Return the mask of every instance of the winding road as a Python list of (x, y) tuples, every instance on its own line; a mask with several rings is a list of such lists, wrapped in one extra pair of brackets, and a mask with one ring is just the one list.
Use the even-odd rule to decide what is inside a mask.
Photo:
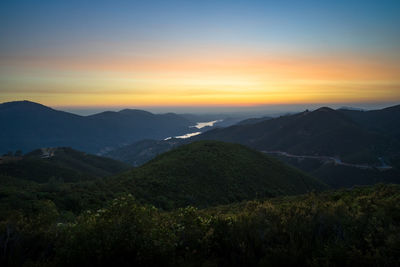
[(392, 169), (392, 166), (387, 165), (384, 161), (382, 157), (379, 157), (381, 164), (380, 166), (375, 166), (364, 164), (355, 164), (343, 162), (340, 158), (328, 156), (321, 156), (299, 155), (295, 155), (282, 151), (260, 151), (267, 154), (274, 154), (293, 158), (308, 159), (314, 159), (321, 160), (327, 162), (332, 162), (336, 165), (341, 165), (345, 166), (358, 168), (363, 169), (377, 169), (382, 171)]

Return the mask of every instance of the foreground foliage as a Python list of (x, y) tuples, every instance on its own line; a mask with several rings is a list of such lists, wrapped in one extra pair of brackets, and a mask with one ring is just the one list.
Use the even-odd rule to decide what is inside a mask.
[(318, 193), (311, 193), (299, 196), (274, 198), (263, 202), (252, 201), (200, 210), (192, 207), (188, 207), (166, 212), (152, 206), (140, 205), (130, 194), (115, 199), (102, 209), (84, 212), (80, 215), (67, 221), (60, 222), (60, 210), (49, 200), (43, 201), (35, 213), (27, 214), (16, 212), (0, 223), (0, 251), (2, 266), (47, 266), (228, 266), (400, 266), (400, 187), (392, 185), (378, 185), (373, 187), (363, 187), (337, 191)]

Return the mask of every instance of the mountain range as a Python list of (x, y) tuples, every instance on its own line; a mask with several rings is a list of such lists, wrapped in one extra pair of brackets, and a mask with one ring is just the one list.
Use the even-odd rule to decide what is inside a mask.
[[(388, 108), (374, 111), (334, 110), (326, 107), (315, 110), (274, 118), (249, 119), (232, 126), (223, 128), (216, 128), (185, 140), (176, 140), (173, 145), (184, 144), (197, 140), (218, 140), (228, 142), (240, 143), (261, 151), (282, 151), (297, 155), (322, 156), (337, 157), (346, 162), (364, 164), (379, 164), (382, 156), (392, 164), (397, 166), (400, 148), (399, 128), (400, 122), (400, 105)], [(162, 141), (154, 142), (147, 141), (147, 146), (142, 143), (132, 144), (120, 150), (111, 151), (109, 155), (114, 158), (119, 154), (128, 154), (129, 149), (136, 150), (130, 161), (143, 162), (140, 157), (142, 152), (152, 150), (160, 153), (171, 148)], [(129, 161), (127, 158), (121, 157), (121, 160)]]
[[(212, 129), (201, 134), (184, 140), (153, 141), (149, 140), (124, 147), (112, 151), (105, 155), (137, 166), (144, 163), (159, 154), (178, 146), (199, 140), (217, 140), (242, 144), (260, 151), (285, 153), (296, 156), (298, 158), (278, 157), (289, 164), (305, 171), (334, 187), (351, 186), (357, 184), (373, 184), (377, 182), (400, 182), (400, 140), (399, 135), (400, 115), (400, 106), (395, 106), (384, 109), (368, 111), (341, 109), (335, 110), (325, 107), (313, 111), (309, 111), (273, 118), (265, 117), (257, 119), (249, 119), (229, 127)], [(373, 169), (382, 165), (394, 167), (390, 169), (382, 170)], [(371, 166), (365, 170), (356, 166)], [(314, 157), (314, 159), (301, 158), (301, 156)], [(348, 165), (344, 166), (336, 164), (343, 162)]]
[(196, 130), (189, 127), (194, 123), (183, 117), (173, 113), (161, 114), (154, 114), (141, 110), (126, 109), (116, 112), (109, 111), (89, 116), (81, 116), (66, 112), (60, 111), (29, 101), (18, 101), (0, 104), (0, 153), (5, 153), (9, 151), (21, 150), (25, 153), (41, 147), (59, 147), (65, 146), (91, 153), (97, 153), (147, 138), (158, 139), (184, 134)]
[[(0, 151), (4, 153), (10, 150), (23, 150), (24, 152), (43, 147), (69, 147), (91, 153), (97, 153), (134, 166), (140, 166), (162, 153), (185, 144), (201, 140), (216, 140), (241, 144), (268, 153), (293, 166), (300, 169), (334, 187), (351, 186), (355, 184), (372, 184), (378, 182), (400, 182), (400, 105), (378, 110), (367, 111), (344, 108), (336, 110), (326, 107), (278, 117), (265, 117), (243, 120), (232, 126), (215, 128), (205, 127), (201, 129), (202, 134), (186, 139), (172, 138), (164, 141), (164, 138), (184, 134), (200, 130), (192, 126), (199, 120), (216, 119), (215, 115), (168, 114), (154, 114), (145, 111), (124, 109), (118, 112), (104, 112), (89, 116), (82, 116), (55, 110), (39, 104), (27, 101), (20, 101), (0, 104)], [(227, 124), (220, 123), (219, 126), (228, 125), (235, 120), (227, 119)], [(383, 165), (383, 169), (372, 169)], [(367, 169), (357, 168), (369, 165)]]
[[(331, 156), (338, 156), (344, 161), (355, 163), (379, 163), (379, 157), (384, 157), (389, 161), (398, 157), (400, 150), (400, 141), (397, 130), (400, 120), (398, 116), (400, 105), (392, 108), (371, 112), (334, 110), (326, 107), (320, 108), (311, 112), (307, 111), (292, 115), (266, 120), (251, 124), (233, 126), (225, 128), (211, 130), (192, 139), (208, 140), (219, 140), (243, 144), (261, 151), (282, 151), (298, 155)], [(377, 127), (373, 124), (379, 118), (382, 122)]]

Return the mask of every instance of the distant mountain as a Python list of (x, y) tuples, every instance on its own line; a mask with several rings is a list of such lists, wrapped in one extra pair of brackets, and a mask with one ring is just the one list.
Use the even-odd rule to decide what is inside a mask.
[(238, 116), (240, 115), (234, 116), (236, 115), (222, 114), (181, 114), (179, 115), (191, 121), (196, 122), (202, 122), (217, 121), (214, 125), (214, 126), (221, 127), (227, 127), (235, 124), (241, 121), (245, 118), (249, 118), (251, 116), (246, 116), (243, 118), (244, 115)]
[(48, 148), (35, 150), (23, 156), (4, 156), (0, 158), (0, 175), (6, 176), (42, 183), (50, 182), (50, 180), (64, 182), (74, 182), (91, 180), (116, 174), (127, 170), (132, 167), (125, 163), (108, 158), (101, 157), (74, 150), (70, 148), (63, 147), (61, 148)]
[(271, 117), (265, 116), (267, 117), (256, 118), (252, 118), (243, 120), (237, 123), (237, 125), (244, 125), (257, 123), (267, 120), (272, 119), (272, 117)]
[(400, 170), (395, 167), (384, 170), (376, 168), (358, 168), (353, 166), (339, 165), (332, 162), (328, 162), (317, 159), (287, 157), (280, 155), (276, 155), (275, 157), (284, 162), (290, 165), (300, 169), (309, 174), (319, 179), (326, 184), (334, 188), (352, 187), (356, 185), (371, 185), (379, 183), (393, 183), (400, 184)]
[(338, 110), (342, 113), (349, 117), (354, 121), (360, 125), (370, 130), (382, 133), (382, 134), (392, 136), (400, 140), (400, 105), (390, 107), (379, 110), (364, 111), (348, 110)]
[[(348, 162), (374, 164), (380, 162), (378, 157), (386, 157), (392, 164), (396, 165), (400, 150), (400, 138), (398, 134), (400, 125), (399, 106), (367, 112), (343, 110), (335, 110), (328, 108), (321, 108), (311, 112), (307, 111), (301, 113), (274, 118), (265, 117), (245, 120), (231, 127), (214, 129), (194, 137), (184, 140), (174, 140), (174, 146), (200, 140), (217, 140), (244, 144), (258, 150), (274, 151), (278, 150), (300, 155), (338, 156), (343, 160)], [(107, 156), (127, 162), (141, 164), (162, 152), (168, 151), (171, 147), (164, 141), (148, 141), (141, 143), (133, 144), (111, 152)], [(154, 154), (148, 153), (150, 151), (158, 151)], [(142, 155), (147, 155), (141, 159)]]
[(212, 130), (192, 138), (194, 140), (218, 140), (230, 142), (241, 143), (258, 150), (275, 151), (283, 151), (300, 155), (311, 155), (338, 156), (343, 160), (351, 162), (364, 163), (373, 163), (378, 162), (378, 156), (394, 157), (400, 152), (400, 141), (388, 133), (395, 131), (400, 123), (399, 118), (387, 113), (383, 114), (380, 113), (385, 110), (368, 113), (366, 121), (371, 122), (377, 113), (383, 118), (385, 122), (381, 122), (382, 127), (382, 131), (374, 131), (374, 129), (366, 127), (368, 123), (360, 124), (361, 119), (357, 120), (347, 114), (361, 111), (338, 111), (324, 107), (311, 112), (304, 112), (293, 115), (281, 117), (263, 121), (253, 124), (237, 125), (226, 128)]
[[(311, 112), (306, 112), (258, 121), (250, 121), (225, 128), (215, 129), (185, 140), (174, 140), (174, 144), (170, 145), (165, 141), (148, 141), (131, 145), (109, 153), (110, 157), (136, 165), (145, 163), (157, 155), (178, 146), (199, 140), (216, 140), (240, 143), (258, 150), (288, 152), (295, 155), (322, 156), (322, 159), (310, 159), (285, 157), (279, 156), (279, 159), (306, 172), (333, 187), (345, 187), (357, 185), (373, 184), (379, 182), (400, 183), (400, 141), (398, 125), (400, 125), (399, 106), (371, 111), (335, 110), (328, 108), (321, 108)], [(365, 169), (350, 166), (336, 165), (330, 159), (330, 163), (323, 159), (323, 156), (335, 157), (344, 162), (371, 166), (373, 168)], [(375, 168), (382, 164), (382, 160), (394, 168), (386, 170), (379, 170)]]
[(185, 145), (158, 156), (147, 164), (110, 179), (108, 188), (112, 190), (113, 186), (125, 189), (138, 199), (167, 209), (191, 205), (203, 207), (234, 202), (243, 200), (267, 197), (279, 195), (287, 195), (304, 193), (309, 191), (326, 189), (328, 187), (317, 180), (262, 153), (240, 145), (213, 141), (201, 141)]
[(360, 108), (351, 107), (347, 106), (343, 106), (338, 109), (339, 110), (343, 110), (358, 111), (365, 111), (364, 109)]
[(131, 144), (132, 145), (123, 146), (114, 150), (107, 152), (103, 156), (107, 157), (124, 162), (136, 167), (141, 165), (156, 157), (156, 156), (172, 149), (184, 143), (186, 139), (179, 139), (174, 138), (167, 140), (144, 140)]
[(66, 146), (87, 152), (94, 153), (103, 152), (122, 145), (132, 143), (144, 139), (163, 139), (170, 136), (185, 134), (196, 130), (188, 127), (194, 124), (187, 119), (173, 113), (163, 114), (154, 114), (140, 110), (122, 110), (118, 112), (104, 112), (89, 116), (82, 116), (55, 110), (39, 104), (27, 101), (19, 101), (0, 104), (0, 153), (17, 150), (30, 151), (39, 147), (53, 147)]

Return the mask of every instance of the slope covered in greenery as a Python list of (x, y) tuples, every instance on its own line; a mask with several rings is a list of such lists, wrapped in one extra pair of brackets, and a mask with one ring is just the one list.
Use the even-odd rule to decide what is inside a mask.
[(110, 159), (87, 154), (68, 148), (52, 148), (44, 150), (36, 150), (24, 156), (14, 157), (3, 157), (7, 161), (0, 164), (0, 220), (8, 217), (12, 212), (17, 210), (25, 214), (35, 213), (42, 209), (43, 203), (50, 202), (67, 217), (73, 214), (78, 214), (83, 210), (90, 208), (99, 208), (108, 200), (117, 196), (114, 192), (110, 192), (104, 184), (103, 177), (115, 174), (125, 171), (132, 168), (127, 164)]
[(167, 209), (191, 205), (199, 207), (205, 207), (218, 204), (225, 204), (237, 201), (280, 195), (298, 194), (327, 188), (324, 184), (300, 171), (282, 163), (259, 152), (240, 145), (213, 141), (201, 141), (185, 145), (161, 155), (144, 165), (109, 180), (110, 188), (116, 187), (123, 188), (137, 198)]
[(8, 217), (13, 210), (19, 210), (25, 213), (35, 213), (45, 200), (52, 202), (58, 210), (62, 210), (65, 216), (76, 215), (86, 209), (96, 209), (101, 207), (108, 201), (123, 193), (131, 193), (138, 201), (167, 209), (192, 205), (198, 207), (229, 203), (242, 200), (268, 197), (285, 194), (294, 194), (323, 189), (327, 186), (300, 172), (260, 153), (239, 145), (216, 142), (198, 142), (162, 155), (146, 165), (112, 177), (103, 177), (107, 174), (114, 174), (130, 167), (113, 160), (87, 154), (67, 148), (61, 148), (44, 150), (47, 157), (43, 158), (43, 150), (37, 150), (17, 160), (0, 165), (0, 219)]
[[(399, 266), (400, 226), (400, 187), (393, 185), (377, 185), (373, 187), (355, 187), (346, 190), (318, 192), (327, 187), (301, 172), (261, 153), (240, 145), (211, 141), (201, 141), (185, 145), (157, 157), (148, 163), (125, 173), (111, 177), (66, 182), (52, 179), (42, 182), (0, 174), (0, 266), (294, 266)], [(53, 156), (40, 160), (57, 160), (76, 167), (100, 159), (94, 158), (74, 160), (72, 155), (79, 152), (62, 149), (57, 159), (56, 149)], [(36, 151), (25, 157), (37, 158), (44, 151)], [(292, 196), (302, 192), (307, 194)]]
[(16, 213), (0, 223), (0, 265), (5, 266), (399, 266), (400, 228), (400, 186), (378, 185), (373, 187), (355, 188), (348, 190), (314, 193), (292, 197), (280, 197), (259, 202), (252, 201), (200, 210), (190, 207), (167, 212), (148, 206), (141, 205), (130, 195), (119, 197), (97, 211), (85, 212), (67, 222), (59, 222), (60, 211), (50, 202), (42, 203), (43, 208), (36, 213), (27, 215)]
[(31, 152), (24, 156), (12, 158), (10, 158), (5, 162), (0, 165), (0, 174), (7, 176), (28, 180), (35, 181), (40, 183), (47, 182), (51, 179), (56, 180), (60, 180), (66, 182), (75, 182), (109, 176), (130, 169), (129, 165), (125, 163), (111, 159), (88, 154), (69, 148), (52, 148), (48, 149), (39, 149)]

